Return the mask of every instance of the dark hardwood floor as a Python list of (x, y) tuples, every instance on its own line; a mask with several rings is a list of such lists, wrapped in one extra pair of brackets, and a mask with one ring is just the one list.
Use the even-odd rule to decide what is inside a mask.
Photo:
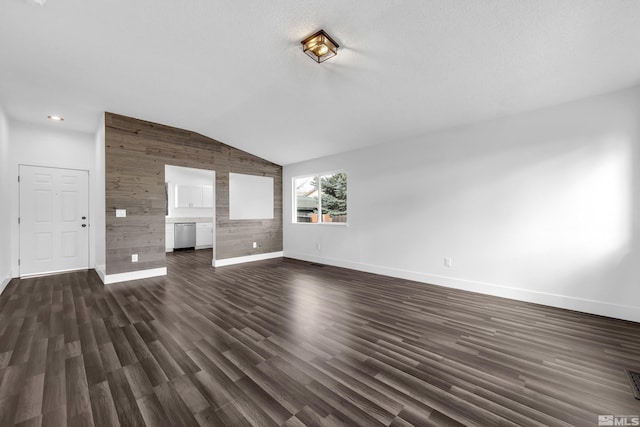
[(632, 323), (342, 269), (282, 259), (212, 269), (210, 250), (168, 254), (169, 276), (103, 287), (94, 271), (12, 281), (0, 298), (0, 426), (108, 425), (201, 426), (288, 426), (387, 425), (398, 426), (503, 425), (596, 426), (598, 414), (640, 414), (640, 402), (633, 398), (624, 368), (640, 369), (640, 324)]

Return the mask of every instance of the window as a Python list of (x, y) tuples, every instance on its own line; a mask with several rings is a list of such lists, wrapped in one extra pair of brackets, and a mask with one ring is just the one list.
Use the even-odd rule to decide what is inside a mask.
[(338, 173), (317, 175), (294, 178), (293, 182), (295, 194), (294, 205), (295, 214), (293, 222), (298, 223), (347, 223), (347, 177), (345, 172)]

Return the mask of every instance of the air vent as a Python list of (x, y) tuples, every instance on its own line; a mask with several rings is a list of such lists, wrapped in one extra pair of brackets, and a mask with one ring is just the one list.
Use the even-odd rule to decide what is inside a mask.
[(627, 369), (627, 372), (631, 385), (632, 390), (636, 399), (640, 400), (640, 373), (638, 372), (628, 371)]

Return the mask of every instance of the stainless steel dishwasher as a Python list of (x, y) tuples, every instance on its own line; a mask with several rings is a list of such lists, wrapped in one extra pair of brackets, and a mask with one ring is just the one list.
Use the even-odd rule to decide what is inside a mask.
[(196, 223), (176, 223), (174, 226), (174, 249), (194, 249), (196, 244)]

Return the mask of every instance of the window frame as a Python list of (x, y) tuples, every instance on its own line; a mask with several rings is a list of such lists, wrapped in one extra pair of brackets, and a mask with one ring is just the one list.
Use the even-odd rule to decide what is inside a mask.
[[(292, 189), (292, 218), (291, 223), (298, 225), (311, 225), (315, 226), (319, 225), (336, 226), (348, 226), (349, 216), (347, 212), (347, 222), (327, 222), (321, 221), (322, 217), (322, 190), (321, 177), (329, 175), (333, 175), (339, 173), (344, 173), (347, 177), (347, 210), (348, 208), (349, 193), (348, 176), (349, 174), (344, 170), (335, 170), (331, 171), (323, 172), (304, 174), (291, 177)], [(297, 179), (306, 178), (318, 177), (318, 202), (319, 222), (297, 222), (297, 205), (296, 182)]]

